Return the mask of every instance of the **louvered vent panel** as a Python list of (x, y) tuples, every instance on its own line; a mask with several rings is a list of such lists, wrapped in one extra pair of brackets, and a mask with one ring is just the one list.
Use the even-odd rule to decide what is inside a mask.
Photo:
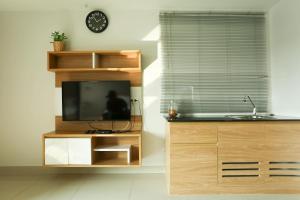
[(259, 177), (259, 170), (260, 172), (259, 162), (222, 162), (222, 178), (240, 178)]
[(300, 162), (298, 161), (271, 161), (273, 162), (269, 162), (269, 177), (300, 177)]

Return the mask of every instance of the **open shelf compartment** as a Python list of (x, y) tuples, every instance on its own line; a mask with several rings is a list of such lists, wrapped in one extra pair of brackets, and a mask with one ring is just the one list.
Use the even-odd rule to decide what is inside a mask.
[(136, 70), (137, 71), (141, 70), (141, 55), (139, 51), (121, 51), (117, 52), (95, 52), (94, 55), (94, 69), (98, 70), (103, 69), (107, 70), (126, 71), (132, 71)]
[(93, 149), (95, 153), (96, 152), (117, 152), (117, 153), (121, 152), (125, 152), (126, 154), (127, 164), (130, 164), (131, 160), (131, 144), (125, 144), (121, 145), (116, 145), (110, 146), (112, 145), (106, 146), (98, 146)]
[(141, 72), (141, 52), (138, 50), (122, 50), (120, 51), (68, 51), (54, 52), (52, 51), (48, 52), (48, 70), (55, 72), (76, 72), (80, 71), (84, 72), (91, 71), (108, 71), (134, 72)]
[[(93, 151), (92, 154), (92, 165), (111, 166), (140, 166), (140, 140), (139, 136), (119, 137), (93, 137), (92, 144)], [(129, 150), (130, 152), (126, 151)]]
[(93, 54), (90, 52), (48, 52), (48, 70), (51, 71), (67, 71), (86, 70), (92, 70), (93, 68)]

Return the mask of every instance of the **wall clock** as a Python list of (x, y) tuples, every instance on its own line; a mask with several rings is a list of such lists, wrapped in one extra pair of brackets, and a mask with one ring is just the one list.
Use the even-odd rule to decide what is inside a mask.
[(86, 25), (88, 28), (90, 30), (95, 33), (100, 33), (102, 32), (107, 28), (108, 24), (108, 19), (106, 15), (101, 11), (97, 10), (94, 10), (87, 15), (86, 20)]

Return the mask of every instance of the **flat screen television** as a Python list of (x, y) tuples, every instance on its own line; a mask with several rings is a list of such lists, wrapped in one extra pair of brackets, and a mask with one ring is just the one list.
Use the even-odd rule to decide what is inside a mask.
[(72, 81), (68, 82), (62, 82), (62, 101), (63, 121), (87, 121), (120, 120), (130, 120), (131, 112), (131, 106), (130, 83), (129, 81)]

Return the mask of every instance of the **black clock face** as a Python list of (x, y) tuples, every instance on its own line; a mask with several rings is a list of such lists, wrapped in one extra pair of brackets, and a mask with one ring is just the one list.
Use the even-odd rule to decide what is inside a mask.
[(100, 33), (104, 31), (107, 28), (108, 24), (108, 19), (106, 15), (103, 12), (96, 10), (89, 13), (86, 18), (86, 24), (89, 30), (90, 30), (95, 33)]

